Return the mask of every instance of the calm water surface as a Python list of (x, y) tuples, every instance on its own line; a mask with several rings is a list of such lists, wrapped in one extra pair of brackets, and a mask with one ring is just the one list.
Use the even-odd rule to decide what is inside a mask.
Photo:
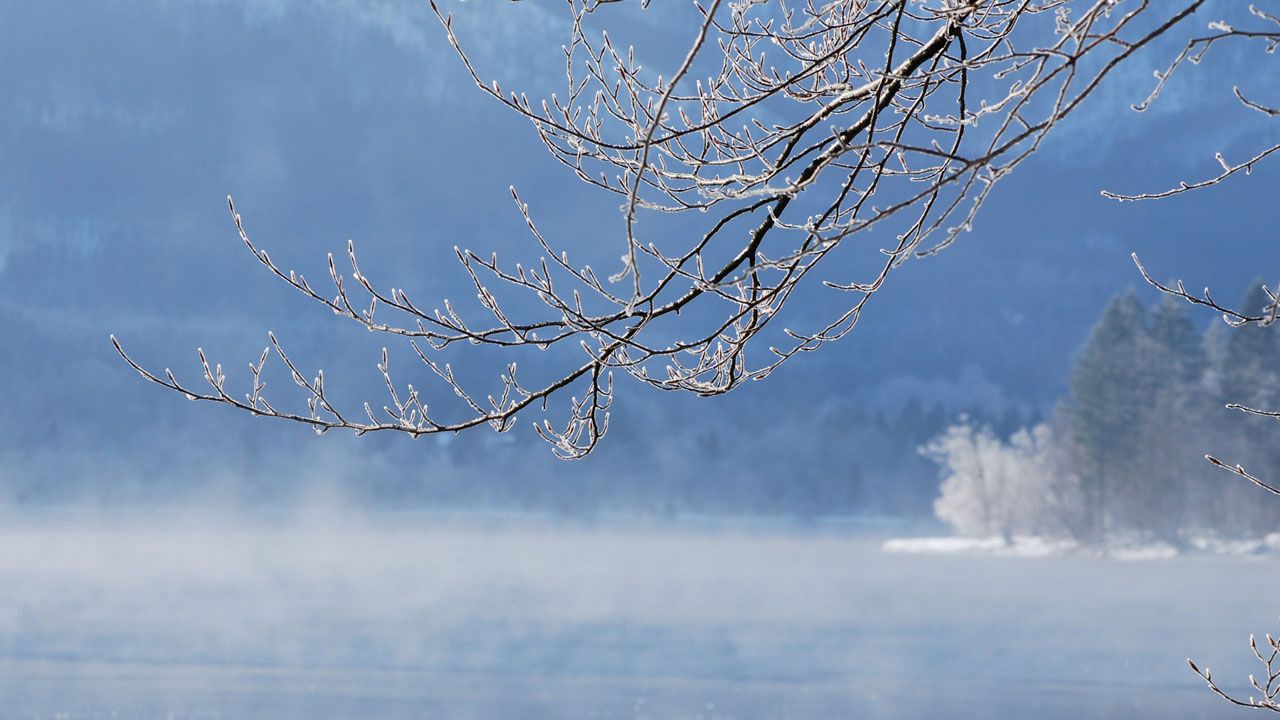
[(465, 521), (423, 517), (234, 521), (138, 514), (110, 521), (82, 518), (5, 519), (0, 525), (0, 718), (473, 719), (541, 718), (738, 719), (917, 718), (1225, 718), (1245, 716), (1211, 697), (1185, 665), (1187, 655), (1208, 663), (1222, 679), (1241, 686), (1251, 671), (1246, 637), (1280, 625), (1280, 577), (1266, 558), (1190, 558), (1126, 562), (1085, 557), (1024, 558), (888, 554), (879, 549), (892, 528), (810, 530), (768, 525), (563, 526), (527, 521)]

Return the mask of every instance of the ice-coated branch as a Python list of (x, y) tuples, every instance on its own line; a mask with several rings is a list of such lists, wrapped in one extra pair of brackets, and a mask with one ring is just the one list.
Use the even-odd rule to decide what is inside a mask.
[(1249, 685), (1259, 695), (1240, 696), (1226, 691), (1217, 683), (1208, 667), (1200, 667), (1190, 659), (1186, 660), (1191, 669), (1203, 679), (1211, 691), (1234, 705), (1250, 708), (1280, 712), (1280, 640), (1267, 633), (1263, 647), (1259, 647), (1256, 636), (1250, 635), (1249, 644), (1253, 654), (1264, 669), (1262, 678), (1254, 674), (1249, 675)]
[(1131, 257), (1145, 281), (1163, 293), (1183, 300), (1194, 305), (1208, 308), (1221, 313), (1224, 321), (1233, 328), (1251, 324), (1267, 326), (1274, 324), (1280, 315), (1280, 293), (1265, 286), (1262, 288), (1270, 301), (1260, 313), (1248, 314), (1228, 306), (1221, 305), (1213, 297), (1209, 288), (1204, 288), (1200, 296), (1192, 295), (1186, 288), (1182, 280), (1177, 280), (1173, 286), (1166, 285), (1152, 277), (1135, 252)]
[[(1165, 70), (1154, 72), (1157, 82), (1148, 97), (1132, 107), (1138, 112), (1145, 111), (1157, 99), (1176, 70), (1187, 62), (1198, 64), (1214, 47), (1234, 41), (1259, 43), (1265, 55), (1273, 56), (1280, 45), (1280, 16), (1262, 10), (1255, 5), (1249, 5), (1249, 11), (1255, 26), (1247, 28), (1234, 27), (1222, 19), (1208, 23), (1209, 34), (1191, 39)], [(1215, 154), (1215, 160), (1220, 169), (1216, 174), (1197, 181), (1181, 181), (1175, 186), (1162, 191), (1131, 194), (1103, 191), (1104, 197), (1121, 201), (1137, 201), (1162, 199), (1218, 185), (1237, 174), (1249, 174), (1261, 162), (1280, 151), (1280, 142), (1264, 147), (1246, 160), (1235, 162), (1228, 161), (1221, 152)], [(1246, 96), (1239, 86), (1232, 86), (1231, 90), (1238, 102), (1244, 107), (1270, 117), (1280, 116), (1280, 107), (1261, 103)]]
[[(1205, 288), (1199, 296), (1190, 293), (1182, 280), (1177, 280), (1172, 286), (1154, 279), (1135, 253), (1131, 257), (1145, 281), (1164, 294), (1183, 300), (1194, 305), (1211, 309), (1220, 313), (1224, 322), (1234, 328), (1250, 325), (1265, 327), (1272, 326), (1280, 315), (1280, 293), (1264, 285), (1261, 289), (1269, 302), (1259, 312), (1248, 313), (1219, 303), (1213, 296), (1209, 288)], [(1205, 459), (1215, 466), (1238, 476), (1271, 493), (1280, 495), (1280, 489), (1248, 472), (1242, 465), (1225, 462), (1212, 455), (1205, 455)], [(1280, 419), (1280, 411), (1260, 408), (1234, 402), (1226, 404), (1225, 408), (1255, 415)]]
[[(447, 42), (477, 89), (529, 123), (538, 142), (579, 180), (619, 200), (621, 216), (615, 227), (589, 229), (618, 247), (621, 271), (583, 264), (573, 243), (547, 237), (514, 187), (511, 195), (529, 234), (532, 255), (513, 259), (457, 247), (456, 258), (476, 297), (470, 310), (447, 299), (428, 305), (404, 288), (385, 287), (365, 273), (353, 242), (340, 260), (330, 256), (324, 287), (277, 263), (251, 236), (234, 203), (227, 202), (239, 240), (269, 274), (340, 318), (409, 343), (438, 383), (431, 390), (395, 383), (385, 355), (376, 366), (388, 400), (344, 411), (327, 391), (323, 374), (301, 373), (274, 335), (243, 396), (226, 389), (226, 377), (202, 359), (207, 389), (147, 370), (116, 343), (123, 359), (146, 379), (187, 396), (326, 429), (433, 434), (487, 425), (505, 432), (521, 412), (543, 412), (553, 396), (567, 400), (564, 418), (533, 423), (559, 456), (578, 457), (593, 449), (607, 428), (615, 375), (658, 389), (715, 396), (767, 375), (793, 356), (821, 348), (853, 331), (867, 305), (904, 261), (939, 251), (971, 229), (987, 196), (1120, 65), (1194, 14), (1205, 1), (1095, 0), (703, 0), (693, 3), (694, 22), (669, 26), (685, 34), (683, 49), (669, 57), (646, 58), (599, 27), (603, 15), (620, 6), (603, 0), (565, 0), (564, 89), (538, 100), (487, 78), (443, 0), (428, 0)], [(439, 352), (457, 344), (545, 352), (552, 378), (535, 386), (517, 380), (514, 364), (483, 390), (439, 360)], [(284, 364), (301, 396), (295, 409), (267, 401), (261, 366), (269, 354)], [(832, 294), (840, 301), (825, 317), (788, 315), (787, 303), (801, 287)], [(684, 214), (686, 231), (646, 235), (646, 214)], [(465, 13), (522, 12), (524, 5), (469, 9)]]

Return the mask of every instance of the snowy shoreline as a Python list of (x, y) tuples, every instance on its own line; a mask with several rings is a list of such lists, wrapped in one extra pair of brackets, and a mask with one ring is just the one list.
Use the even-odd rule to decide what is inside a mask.
[(1032, 558), (1065, 555), (1086, 555), (1128, 561), (1157, 560), (1198, 556), (1280, 556), (1280, 533), (1272, 533), (1260, 539), (1228, 540), (1206, 536), (1189, 538), (1182, 548), (1169, 543), (1132, 540), (1117, 540), (1097, 545), (1086, 545), (1073, 540), (1048, 539), (1032, 536), (1015, 536), (1010, 542), (998, 537), (979, 538), (958, 536), (891, 538), (882, 542), (882, 551), (888, 553), (938, 555), (978, 555)]

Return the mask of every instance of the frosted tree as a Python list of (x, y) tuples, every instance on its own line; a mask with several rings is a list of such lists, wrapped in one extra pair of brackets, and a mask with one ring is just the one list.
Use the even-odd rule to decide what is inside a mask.
[[(521, 414), (541, 414), (555, 402), (562, 412), (543, 415), (534, 426), (562, 458), (590, 453), (607, 429), (616, 376), (661, 390), (715, 396), (767, 375), (784, 362), (847, 335), (897, 268), (912, 257), (933, 254), (971, 229), (984, 200), (1117, 69), (1165, 35), (1186, 32), (1206, 0), (867, 0), (700, 0), (692, 5), (693, 22), (670, 25), (685, 37), (682, 54), (643, 59), (622, 38), (602, 31), (604, 17), (628, 7), (619, 0), (565, 1), (564, 89), (540, 100), (490, 81), (449, 14), (433, 0), (429, 4), (464, 73), (499, 106), (529, 121), (534, 139), (579, 180), (616, 199), (622, 209), (614, 228), (583, 228), (616, 246), (620, 263), (599, 269), (579, 260), (579, 249), (540, 232), (538, 214), (511, 191), (516, 210), (527, 223), (531, 253), (517, 260), (459, 248), (456, 258), (474, 288), (474, 304), (425, 303), (419, 291), (384, 286), (362, 269), (355, 246), (330, 261), (325, 284), (288, 269), (261, 247), (233, 203), (229, 207), (239, 238), (268, 273), (339, 317), (406, 344), (439, 385), (434, 389), (397, 381), (385, 350), (377, 366), (383, 399), (341, 408), (324, 373), (301, 368), (274, 334), (238, 390), (219, 362), (198, 353), (204, 384), (148, 369), (115, 344), (124, 359), (143, 377), (187, 397), (327, 429), (432, 435), (484, 427), (507, 432)], [(487, 362), (456, 369), (440, 357), (445, 348), (469, 345), (491, 348), (507, 359), (495, 380), (476, 378)], [(787, 315), (786, 302), (802, 287), (836, 296), (827, 317)], [(1259, 35), (1214, 25), (1206, 39), (1192, 39), (1175, 66), (1226, 40)], [(688, 233), (645, 232), (644, 217), (685, 214), (702, 229)], [(266, 391), (267, 361), (279, 364), (300, 393), (293, 402)], [(459, 7), (459, 12), (520, 14), (528, 4)], [(546, 362), (516, 367), (527, 351), (546, 353)], [(1249, 168), (1271, 150), (1242, 165), (1224, 165), (1223, 177)], [(1170, 74), (1160, 73), (1153, 98)]]
[(934, 506), (937, 517), (953, 526), (961, 534), (977, 537), (1000, 537), (1008, 544), (1016, 534), (1028, 534), (1043, 531), (1047, 515), (1051, 482), (1045, 454), (1050, 441), (1048, 427), (1041, 425), (1032, 430), (1019, 430), (1005, 444), (987, 427), (977, 427), (964, 418), (924, 448), (923, 452), (940, 464), (942, 475), (941, 494)]

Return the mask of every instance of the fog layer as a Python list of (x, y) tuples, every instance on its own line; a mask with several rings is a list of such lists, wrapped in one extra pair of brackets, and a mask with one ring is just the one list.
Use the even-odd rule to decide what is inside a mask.
[(1184, 666), (1187, 654), (1211, 663), (1221, 678), (1244, 677), (1247, 634), (1269, 629), (1264, 599), (1280, 590), (1269, 562), (1251, 559), (1183, 559), (1127, 563), (1083, 556), (1036, 559), (884, 555), (882, 537), (908, 528), (828, 525), (803, 529), (780, 523), (558, 524), (524, 518), (454, 519), (431, 515), (257, 517), (241, 519), (139, 513), (107, 520), (66, 514), (4, 523), (0, 542), (0, 691), (14, 717), (336, 718), (379, 717), (887, 718), (1164, 717), (1217, 717), (1222, 709)]

